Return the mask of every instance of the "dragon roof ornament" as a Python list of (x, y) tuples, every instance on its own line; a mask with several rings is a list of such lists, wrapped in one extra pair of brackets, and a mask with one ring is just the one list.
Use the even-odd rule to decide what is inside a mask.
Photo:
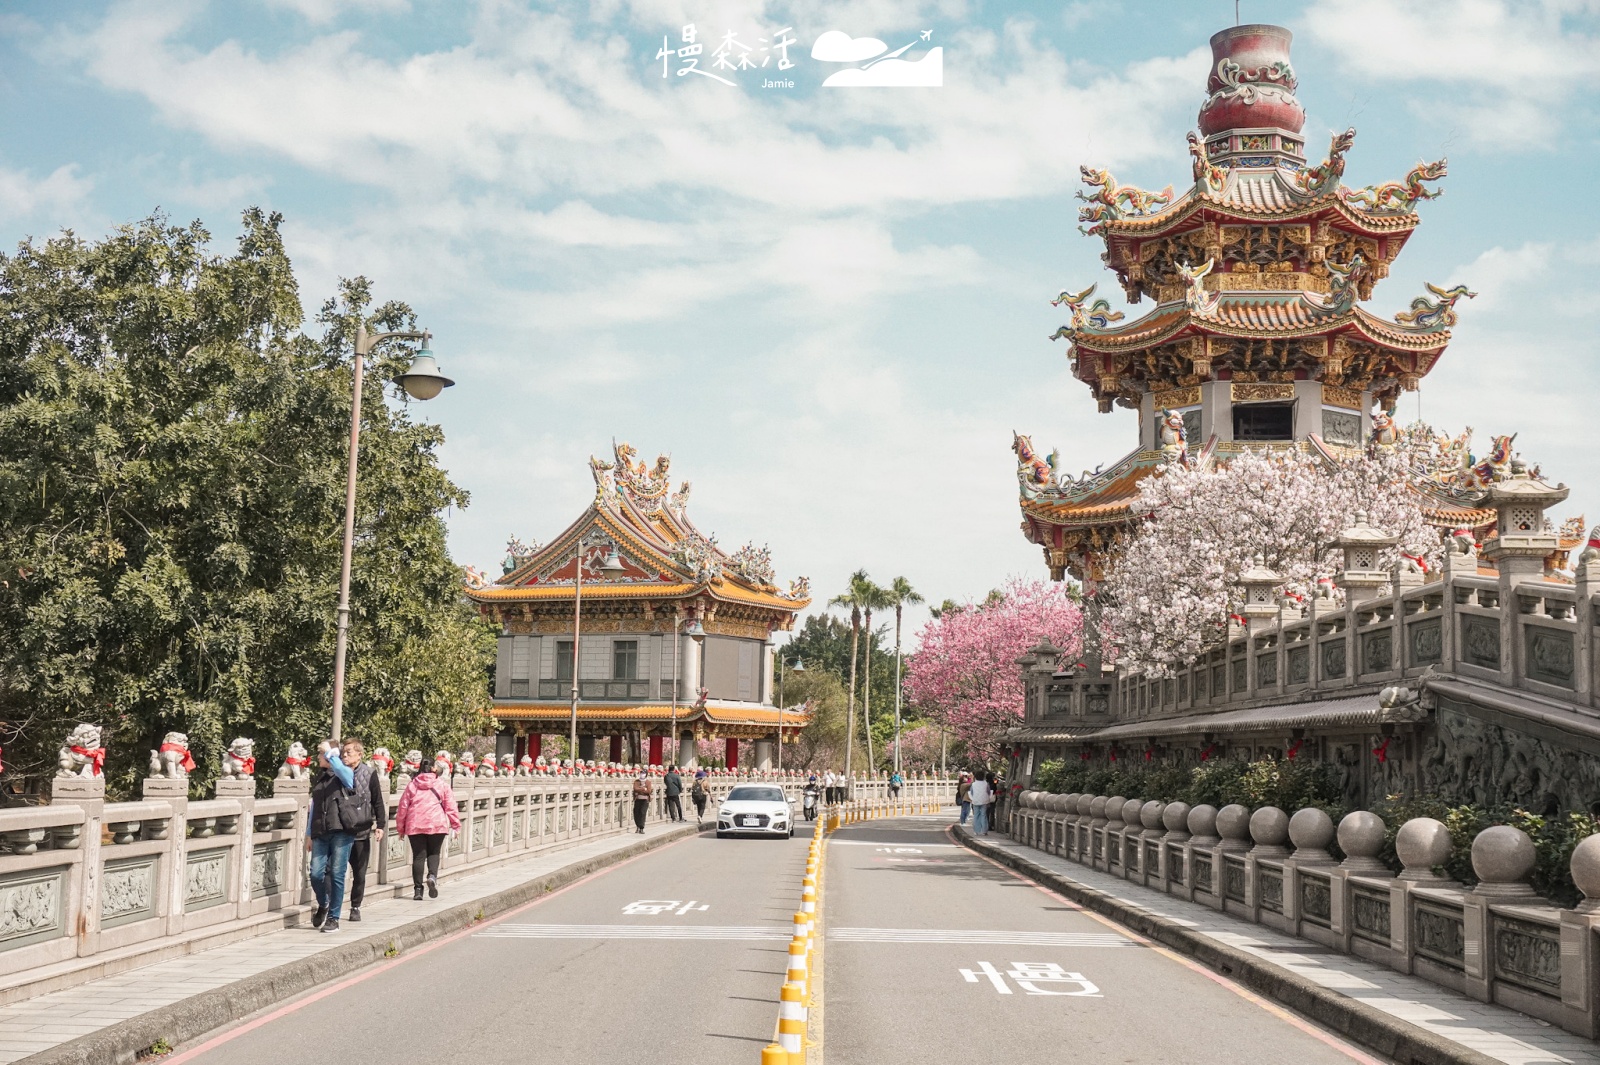
[(728, 557), (728, 568), (741, 578), (754, 584), (768, 586), (772, 585), (776, 577), (772, 562), (770, 548), (765, 545), (758, 549), (751, 541)]
[(675, 565), (688, 574), (696, 583), (705, 584), (720, 579), (724, 556), (716, 545), (714, 536), (707, 537), (698, 533), (692, 533), (673, 544), (670, 557)]

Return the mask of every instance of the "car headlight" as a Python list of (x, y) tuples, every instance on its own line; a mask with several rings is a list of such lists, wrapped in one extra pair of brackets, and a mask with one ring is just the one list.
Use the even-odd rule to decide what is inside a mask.
[(721, 807), (718, 812), (719, 817), (726, 817), (731, 815), (731, 811), (725, 807)]

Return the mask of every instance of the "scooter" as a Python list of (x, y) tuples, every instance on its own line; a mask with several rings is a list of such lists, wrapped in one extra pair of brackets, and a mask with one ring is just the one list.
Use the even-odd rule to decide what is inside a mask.
[(815, 821), (817, 811), (818, 789), (814, 784), (808, 784), (803, 790), (803, 814), (808, 821)]

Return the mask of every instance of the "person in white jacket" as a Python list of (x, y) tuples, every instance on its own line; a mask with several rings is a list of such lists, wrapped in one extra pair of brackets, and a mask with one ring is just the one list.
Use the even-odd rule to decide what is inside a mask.
[(968, 796), (973, 815), (973, 831), (975, 835), (986, 835), (988, 831), (988, 820), (989, 804), (992, 800), (992, 790), (986, 774), (980, 774), (975, 777), (970, 786)]

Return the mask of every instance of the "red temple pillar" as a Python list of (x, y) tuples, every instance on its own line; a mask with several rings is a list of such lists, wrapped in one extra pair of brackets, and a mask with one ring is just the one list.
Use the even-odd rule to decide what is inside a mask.
[(663, 742), (665, 737), (658, 735), (651, 735), (649, 739), (648, 752), (648, 763), (653, 766), (661, 765), (663, 761)]
[(620, 763), (622, 760), (622, 734), (615, 734), (610, 737), (610, 756), (609, 760), (614, 763)]
[(540, 757), (542, 744), (542, 735), (538, 733), (530, 733), (527, 737), (527, 744), (526, 755), (536, 760)]
[(726, 767), (729, 769), (734, 769), (738, 767), (738, 739), (730, 737), (725, 740), (725, 755)]
[(515, 745), (514, 758), (520, 764), (521, 759), (526, 755), (528, 739), (525, 735), (519, 734), (515, 736)]

